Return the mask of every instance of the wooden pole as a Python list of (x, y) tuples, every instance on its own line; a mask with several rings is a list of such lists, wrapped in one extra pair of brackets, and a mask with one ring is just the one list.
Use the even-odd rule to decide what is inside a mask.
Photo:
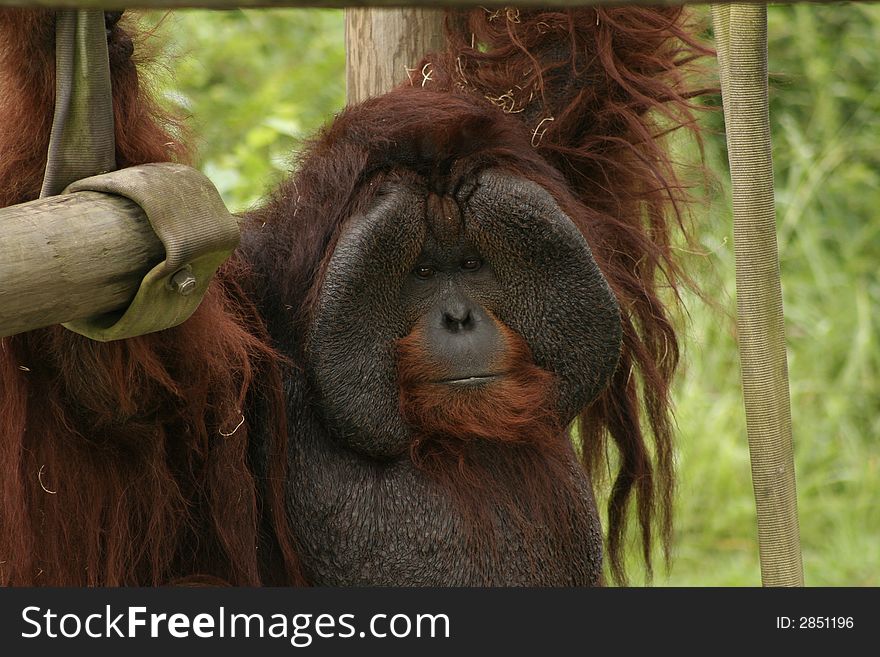
[[(442, 48), (444, 41), (444, 10), (430, 8), (380, 9), (353, 9), (345, 11), (347, 90), (347, 99), (350, 104), (356, 104), (370, 97), (386, 92), (398, 84), (408, 79), (408, 71), (413, 71), (422, 57), (429, 52)], [(420, 80), (417, 70), (413, 75)]]
[[(616, 6), (624, 4), (657, 6), (662, 5), (705, 4), (707, 0), (542, 0), (538, 2), (534, 0), (130, 0), (126, 2), (119, 0), (0, 0), (0, 6), (23, 7), (76, 8), (82, 9), (97, 8), (108, 10), (119, 9), (121, 4), (130, 9), (160, 9), (193, 8), (223, 9), (285, 7), (335, 8), (352, 7), (423, 7), (428, 8), (440, 6), (455, 7), (492, 7), (517, 6), (523, 7), (546, 6), (558, 7), (603, 6)], [(782, 4), (802, 2), (821, 2), (825, 0), (782, 0)], [(716, 0), (716, 3), (727, 4), (744, 0)], [(760, 3), (760, 0), (745, 0), (746, 3)], [(869, 2), (877, 0), (856, 0), (862, 2)]]
[(0, 209), (0, 337), (59, 323), (98, 315), (123, 308), (131, 301), (144, 275), (165, 258), (165, 249), (139, 206), (124, 197), (94, 192), (79, 192), (44, 199)]

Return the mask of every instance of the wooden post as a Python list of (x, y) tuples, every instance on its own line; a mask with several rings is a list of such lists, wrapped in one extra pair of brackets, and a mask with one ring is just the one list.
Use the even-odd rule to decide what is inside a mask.
[(79, 192), (44, 199), (0, 209), (0, 337), (50, 325), (98, 315), (125, 307), (133, 298), (144, 274), (165, 258), (165, 250), (139, 205), (123, 197), (95, 192)]
[(420, 59), (427, 53), (442, 48), (444, 41), (444, 9), (426, 8), (379, 9), (350, 8), (345, 13), (347, 88), (347, 97), (349, 104), (356, 104), (368, 98), (388, 91), (408, 77), (407, 71), (416, 67)]
[[(0, 7), (13, 7), (95, 9), (115, 10), (124, 4), (138, 9), (174, 9), (189, 8), (226, 9), (283, 7), (336, 8), (354, 6), (398, 6), (403, 5), (431, 7), (439, 5), (462, 7), (494, 7), (499, 8), (509, 6), (531, 7), (538, 6), (558, 7), (601, 6), (614, 6), (625, 4), (654, 6), (661, 5), (706, 4), (706, 0), (543, 0), (463, 0), (369, 0), (137, 0), (129, 4), (118, 0), (0, 0)], [(713, 4), (743, 3), (743, 0), (713, 0)], [(781, 0), (781, 4), (803, 2), (805, 0)], [(862, 3), (875, 2), (877, 0), (854, 0)], [(759, 0), (746, 0), (754, 3)]]

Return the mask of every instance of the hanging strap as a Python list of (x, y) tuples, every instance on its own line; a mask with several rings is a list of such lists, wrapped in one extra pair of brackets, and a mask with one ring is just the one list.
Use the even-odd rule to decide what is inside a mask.
[(784, 324), (776, 230), (768, 98), (766, 5), (750, 4), (713, 5), (712, 10), (720, 72), (732, 186), (737, 300), (737, 318), (746, 419), (756, 506), (762, 578), (763, 586), (803, 586), (803, 574), (799, 535)]
[(41, 197), (87, 190), (128, 197), (142, 208), (154, 231), (165, 247), (165, 259), (146, 273), (133, 300), (124, 311), (64, 323), (65, 328), (99, 341), (124, 339), (176, 326), (189, 318), (199, 305), (217, 268), (231, 255), (239, 241), (239, 229), (211, 182), (201, 173), (186, 166), (168, 163), (152, 164), (115, 171), (114, 122), (105, 12), (98, 10), (63, 10), (56, 14), (56, 104)]
[(114, 121), (105, 18), (103, 10), (63, 10), (56, 13), (56, 91), (55, 110), (41, 197), (56, 195), (73, 181), (115, 169)]

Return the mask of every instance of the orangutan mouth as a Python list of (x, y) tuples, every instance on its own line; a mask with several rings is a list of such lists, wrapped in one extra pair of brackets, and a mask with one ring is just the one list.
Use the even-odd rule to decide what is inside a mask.
[(456, 378), (441, 380), (436, 383), (445, 384), (459, 386), (474, 386), (487, 384), (500, 378), (504, 375), (502, 374), (481, 374), (483, 375), (478, 375)]

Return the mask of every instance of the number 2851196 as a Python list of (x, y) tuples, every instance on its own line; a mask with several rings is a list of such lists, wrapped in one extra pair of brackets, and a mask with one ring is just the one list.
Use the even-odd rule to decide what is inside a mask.
[(795, 617), (783, 616), (776, 617), (776, 625), (777, 629), (852, 629), (854, 626), (854, 617), (804, 616)]

